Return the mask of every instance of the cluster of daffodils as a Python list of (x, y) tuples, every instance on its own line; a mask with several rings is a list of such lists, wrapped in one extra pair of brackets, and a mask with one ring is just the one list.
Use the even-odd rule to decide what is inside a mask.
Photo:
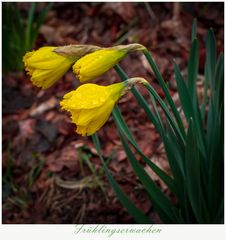
[[(105, 48), (101, 48), (97, 46), (89, 45), (72, 45), (60, 47), (43, 47), (35, 51), (26, 53), (23, 58), (25, 69), (30, 76), (33, 84), (44, 89), (51, 87), (58, 80), (72, 67), (73, 71), (80, 82), (83, 83), (94, 79), (106, 72), (114, 66), (125, 57), (129, 53), (133, 51), (141, 51), (145, 49), (145, 47), (139, 44), (130, 44), (128, 45), (120, 45), (115, 47)], [(142, 78), (131, 78), (126, 81), (106, 86), (102, 86), (90, 83), (83, 84), (76, 89), (64, 95), (63, 100), (60, 102), (61, 108), (67, 111), (71, 114), (71, 121), (77, 125), (76, 132), (84, 136), (90, 136), (100, 129), (107, 121), (115, 105), (122, 96), (131, 89), (131, 87), (138, 83), (146, 84), (146, 80)]]

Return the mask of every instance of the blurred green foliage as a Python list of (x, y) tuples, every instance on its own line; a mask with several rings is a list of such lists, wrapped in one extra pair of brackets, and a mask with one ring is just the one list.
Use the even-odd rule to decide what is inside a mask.
[(22, 60), (23, 56), (26, 52), (31, 50), (35, 42), (39, 32), (39, 30), (45, 19), (46, 14), (52, 5), (52, 3), (47, 4), (40, 12), (39, 14), (36, 13), (37, 3), (31, 3), (28, 11), (25, 17), (20, 10), (18, 4), (14, 2), (9, 3), (2, 3), (2, 25), (3, 23), (2, 32), (2, 38), (3, 40), (2, 45), (3, 53), (2, 51), (3, 72), (19, 70), (23, 70), (23, 64)]

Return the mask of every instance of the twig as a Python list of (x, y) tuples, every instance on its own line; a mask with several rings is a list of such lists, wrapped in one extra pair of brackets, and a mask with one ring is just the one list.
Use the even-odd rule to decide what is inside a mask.
[(151, 7), (148, 2), (144, 2), (146, 8), (148, 12), (152, 19), (156, 20), (157, 19)]

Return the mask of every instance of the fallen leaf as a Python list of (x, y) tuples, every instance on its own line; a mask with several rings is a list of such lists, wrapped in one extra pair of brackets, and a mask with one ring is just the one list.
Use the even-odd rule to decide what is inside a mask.
[(47, 157), (46, 163), (50, 171), (54, 172), (58, 172), (62, 170), (65, 166), (66, 167), (72, 170), (73, 169), (79, 171), (79, 158), (78, 153), (76, 149), (76, 142), (71, 142), (70, 144), (51, 154)]
[(31, 109), (30, 114), (30, 116), (35, 117), (40, 115), (46, 112), (47, 111), (48, 111), (55, 108), (57, 105), (58, 107), (58, 102), (55, 97), (51, 97), (51, 98), (37, 106), (33, 106)]

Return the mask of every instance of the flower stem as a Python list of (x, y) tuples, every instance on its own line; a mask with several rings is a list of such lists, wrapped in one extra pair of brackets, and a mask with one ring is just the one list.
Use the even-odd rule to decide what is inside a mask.
[[(135, 97), (138, 103), (144, 110), (151, 122), (153, 123), (157, 130), (160, 135), (162, 136), (163, 132), (164, 132), (160, 125), (159, 126), (158, 121), (154, 113), (147, 102), (146, 101), (139, 91), (134, 85), (131, 90), (131, 91)], [(114, 68), (117, 73), (123, 81), (125, 81), (129, 78), (119, 65), (116, 65)], [(114, 115), (114, 111), (113, 109), (113, 113)]]

